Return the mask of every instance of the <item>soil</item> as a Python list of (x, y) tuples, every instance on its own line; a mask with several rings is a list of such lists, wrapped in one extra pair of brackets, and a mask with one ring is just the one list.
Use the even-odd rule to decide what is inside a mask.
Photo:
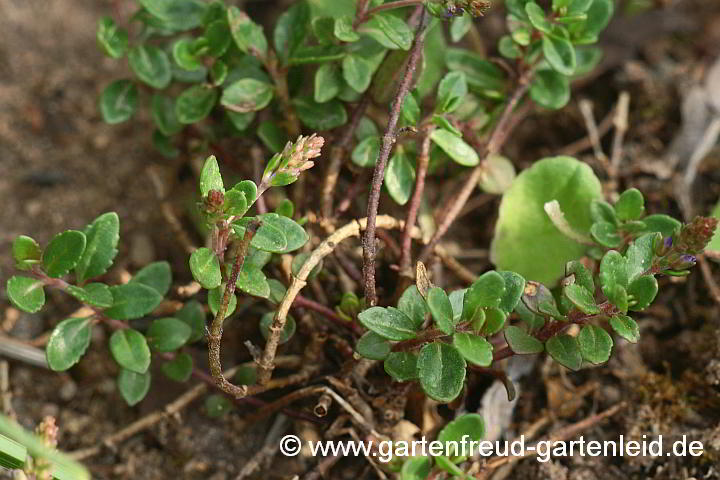
[[(129, 74), (126, 64), (103, 57), (95, 45), (95, 25), (100, 15), (128, 15), (132, 2), (85, 0), (71, 2), (0, 0), (0, 253), (0, 279), (3, 285), (14, 270), (8, 248), (16, 235), (27, 234), (44, 244), (59, 230), (82, 227), (104, 211), (117, 211), (121, 221), (121, 250), (110, 278), (117, 280), (151, 260), (171, 261), (177, 287), (190, 281), (185, 252), (157, 206), (157, 191), (147, 170), (152, 165), (168, 179), (169, 197), (193, 243), (201, 240), (185, 210), (193, 195), (195, 157), (189, 153), (173, 163), (160, 158), (149, 143), (147, 112), (134, 121), (113, 127), (102, 122), (97, 107), (98, 94), (109, 81)], [(619, 343), (608, 365), (571, 374), (550, 363), (536, 362), (532, 375), (521, 379), (521, 396), (506, 435), (522, 433), (539, 418), (549, 418), (539, 437), (626, 400), (626, 409), (582, 433), (588, 438), (609, 439), (664, 435), (666, 439), (687, 438), (702, 441), (706, 452), (700, 457), (595, 458), (575, 456), (544, 463), (526, 460), (495, 474), (494, 479), (608, 480), (621, 479), (720, 479), (720, 309), (712, 301), (699, 270), (688, 278), (661, 284), (661, 295), (652, 308), (637, 317), (643, 337), (638, 345)], [(598, 122), (613, 109), (619, 92), (628, 91), (632, 98), (620, 187), (638, 187), (649, 199), (648, 211), (680, 214), (672, 179), (658, 174), (666, 151), (682, 125), (681, 106), (688, 86), (700, 83), (720, 52), (720, 3), (706, 0), (656, 1), (659, 10), (616, 19), (603, 40), (607, 56), (591, 80), (580, 81), (575, 96), (593, 100)], [(58, 374), (9, 360), (12, 408), (21, 424), (31, 429), (47, 414), (58, 418), (60, 449), (68, 451), (99, 445), (102, 439), (180, 395), (188, 387), (165, 380), (157, 370), (150, 395), (137, 407), (127, 407), (113, 383), (117, 369), (107, 352), (107, 332), (97, 327), (88, 355), (68, 373)], [(95, 479), (232, 479), (260, 449), (273, 422), (269, 420), (247, 426), (241, 421), (255, 409), (244, 405), (219, 418), (209, 418), (199, 400), (183, 412), (86, 461)], [(505, 152), (520, 170), (542, 155), (553, 154), (588, 134), (575, 102), (559, 113), (535, 113), (522, 123)], [(483, 253), (488, 246), (498, 201), (479, 194), (475, 208), (449, 232), (446, 243), (451, 252), (471, 252), (462, 262), (475, 273), (491, 267)], [(4, 291), (0, 295), (0, 319), (5, 334), (27, 343), (39, 338), (78, 307), (65, 296), (50, 294), (47, 307), (39, 314), (23, 314), (9, 306)], [(719, 154), (716, 148), (703, 163), (692, 196), (698, 211), (707, 211), (720, 194)], [(272, 464), (249, 478), (286, 479), (315, 469), (316, 461), (302, 455), (291, 460), (277, 454)], [(325, 478), (377, 478), (362, 459), (343, 459)], [(292, 431), (319, 436), (328, 426), (292, 420)], [(475, 407), (488, 383), (476, 379), (465, 409)], [(251, 168), (225, 157), (224, 170), (251, 176)], [(575, 154), (602, 172), (590, 148)], [(239, 339), (234, 361), (249, 359)], [(389, 269), (380, 273), (380, 281), (395, 282), (396, 275)], [(353, 182), (351, 172), (346, 172), (340, 183), (343, 191)], [(233, 338), (247, 338), (241, 326), (229, 331)], [(324, 373), (337, 373), (340, 364), (331, 360)], [(307, 413), (314, 405), (308, 401), (293, 407)], [(242, 141), (223, 146), (241, 153)], [(435, 418), (449, 413), (448, 409), (430, 409)], [(612, 135), (606, 135), (601, 145), (609, 152)], [(283, 353), (302, 353), (302, 345), (294, 345)], [(491, 14), (487, 20), (490, 32), (499, 19)], [(203, 366), (203, 350), (198, 348), (193, 357)], [(375, 368), (369, 377), (381, 379), (381, 369)], [(447, 283), (462, 284), (446, 272)], [(716, 279), (719, 268), (710, 265)], [(357, 260), (355, 249), (346, 252)]]

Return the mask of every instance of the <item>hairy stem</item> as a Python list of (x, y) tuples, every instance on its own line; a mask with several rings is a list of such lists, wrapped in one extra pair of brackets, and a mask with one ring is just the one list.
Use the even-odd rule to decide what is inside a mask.
[(365, 297), (369, 305), (376, 305), (375, 276), (375, 257), (376, 251), (375, 240), (376, 220), (379, 204), (379, 199), (385, 171), (389, 156), (397, 135), (397, 125), (404, 101), (412, 83), (413, 75), (422, 52), (427, 24), (427, 13), (424, 6), (419, 6), (422, 10), (420, 21), (415, 36), (403, 77), (394, 100), (373, 175), (367, 210), (367, 227), (363, 240), (363, 272)]
[(260, 226), (260, 222), (255, 220), (248, 225), (242, 239), (235, 247), (235, 257), (231, 273), (226, 285), (221, 305), (212, 323), (208, 333), (209, 355), (209, 362), (211, 373), (218, 387), (223, 391), (237, 398), (241, 398), (247, 395), (247, 385), (237, 386), (229, 382), (223, 374), (220, 356), (220, 348), (223, 331), (223, 324), (230, 300), (235, 291), (237, 278), (242, 267), (253, 237)]

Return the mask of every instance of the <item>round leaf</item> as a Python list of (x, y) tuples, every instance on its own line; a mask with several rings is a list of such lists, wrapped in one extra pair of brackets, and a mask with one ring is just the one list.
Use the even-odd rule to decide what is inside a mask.
[(564, 288), (564, 294), (572, 303), (572, 304), (582, 312), (588, 314), (598, 314), (602, 312), (596, 303), (593, 295), (589, 290), (578, 284), (572, 284)]
[(582, 355), (577, 340), (569, 335), (561, 334), (553, 337), (548, 340), (544, 346), (547, 351), (555, 361), (572, 370), (579, 370), (582, 365)]
[(418, 356), (411, 352), (391, 352), (384, 361), (384, 368), (387, 374), (397, 381), (403, 382), (416, 379), (418, 377), (417, 368), (417, 362)]
[(168, 86), (172, 78), (172, 73), (169, 59), (166, 53), (156, 46), (152, 45), (141, 44), (134, 47), (129, 51), (128, 56), (130, 66), (139, 79), (148, 85), (156, 89), (163, 89)]
[(184, 322), (190, 327), (192, 332), (188, 342), (189, 343), (197, 341), (204, 337), (205, 331), (206, 314), (201, 303), (196, 300), (190, 300), (179, 311), (175, 313), (175, 317)]
[(474, 149), (459, 137), (447, 130), (443, 129), (436, 129), (431, 134), (431, 140), (436, 144), (449, 156), (456, 162), (464, 166), (475, 166), (479, 164), (479, 158)]
[(216, 254), (207, 248), (203, 247), (196, 250), (191, 254), (189, 262), (190, 267), (193, 278), (201, 284), (203, 288), (210, 289), (220, 286), (222, 279), (220, 264)]
[(359, 355), (372, 360), (384, 360), (390, 353), (391, 349), (391, 345), (386, 339), (374, 332), (370, 331), (364, 334), (358, 341), (356, 345), (356, 350)]
[(140, 402), (147, 394), (149, 390), (151, 382), (151, 375), (149, 371), (141, 374), (125, 369), (121, 369), (117, 379), (117, 386), (123, 398), (129, 406), (133, 406)]
[(436, 401), (447, 403), (455, 399), (462, 390), (466, 373), (466, 363), (463, 357), (453, 346), (440, 342), (426, 344), (421, 350), (417, 362), (417, 371), (421, 386), (427, 395)]
[(610, 324), (614, 331), (623, 338), (632, 343), (637, 343), (640, 335), (639, 328), (635, 320), (628, 316), (624, 315), (618, 315), (611, 317)]
[(427, 293), (426, 299), (428, 307), (438, 328), (448, 335), (452, 333), (454, 327), (452, 306), (448, 297), (444, 290), (437, 287), (432, 287)]
[(86, 246), (82, 256), (75, 266), (76, 277), (79, 282), (83, 282), (88, 279), (104, 274), (111, 265), (118, 251), (117, 247), (119, 239), (119, 219), (117, 213), (113, 212), (109, 212), (99, 216), (89, 225), (85, 228)]
[(46, 356), (48, 364), (52, 370), (59, 371), (63, 371), (67, 370), (79, 361), (86, 351), (90, 343), (91, 335), (91, 327), (90, 318), (69, 318), (59, 323), (54, 329), (48, 341), (46, 348)]
[(397, 341), (407, 340), (416, 337), (416, 326), (412, 319), (396, 308), (390, 307), (386, 308), (380, 307), (372, 307), (358, 314), (358, 319), (363, 326), (387, 339)]
[(645, 209), (644, 206), (644, 198), (641, 192), (634, 187), (623, 192), (618, 199), (614, 207), (618, 219), (622, 221), (637, 220), (643, 215)]
[(224, 89), (220, 101), (221, 104), (234, 112), (244, 113), (261, 110), (267, 106), (273, 98), (274, 92), (273, 86), (265, 82), (260, 81), (253, 78), (245, 78), (235, 82)]
[(131, 282), (123, 285), (109, 287), (113, 297), (113, 305), (104, 312), (110, 318), (122, 320), (139, 318), (149, 313), (157, 307), (162, 301), (162, 296), (154, 289), (143, 284)]
[(78, 262), (83, 254), (86, 244), (86, 235), (80, 231), (70, 230), (55, 235), (48, 245), (43, 253), (43, 265), (48, 276), (53, 277), (60, 277), (68, 273)]
[(160, 261), (151, 263), (144, 267), (134, 275), (130, 281), (130, 283), (140, 283), (153, 289), (162, 296), (165, 296), (169, 290), (172, 281), (170, 265), (167, 261)]
[(595, 364), (600, 364), (606, 362), (610, 356), (613, 344), (612, 337), (602, 328), (595, 325), (585, 325), (581, 330), (577, 337), (580, 350), (583, 358)]
[(193, 361), (191, 356), (185, 353), (181, 353), (176, 355), (174, 359), (162, 365), (161, 370), (168, 378), (177, 382), (184, 382), (188, 380), (192, 373), (193, 365)]
[(481, 366), (486, 367), (491, 365), (493, 358), (493, 346), (483, 337), (467, 333), (455, 333), (453, 336), (453, 345), (468, 362)]
[[(225, 288), (225, 284), (221, 284), (220, 286), (209, 291), (208, 296), (208, 305), (214, 317), (217, 313), (222, 303)], [(235, 311), (237, 304), (237, 298), (234, 293), (230, 298), (225, 316), (225, 318), (229, 317)]]
[(42, 280), (21, 276), (13, 276), (7, 282), (6, 290), (9, 300), (19, 309), (30, 313), (34, 313), (40, 310), (43, 306), (45, 302), (45, 297)]
[(543, 343), (534, 337), (530, 335), (524, 330), (515, 326), (508, 326), (504, 331), (505, 338), (512, 351), (518, 354), (533, 354), (542, 352), (544, 349)]
[(321, 65), (317, 70), (314, 79), (314, 100), (318, 103), (324, 103), (336, 97), (341, 90), (342, 86), (342, 78), (340, 72), (334, 64), (329, 62)]
[(126, 52), (128, 45), (128, 34), (126, 30), (118, 27), (112, 18), (106, 16), (101, 18), (98, 23), (96, 38), (98, 44), (109, 57), (117, 59), (121, 58)]
[(82, 302), (89, 305), (100, 308), (107, 308), (113, 305), (113, 297), (109, 287), (107, 285), (100, 283), (90, 283), (83, 287), (79, 287), (71, 285), (67, 287), (67, 292)]
[(380, 144), (381, 142), (379, 137), (375, 136), (368, 136), (358, 143), (351, 153), (351, 158), (352, 162), (361, 167), (371, 167), (375, 165), (379, 154)]
[(198, 122), (207, 117), (217, 101), (217, 92), (215, 89), (205, 85), (195, 85), (183, 91), (176, 100), (175, 111), (178, 121), (183, 124), (190, 124)]
[(407, 154), (401, 151), (396, 151), (390, 160), (385, 171), (384, 178), (384, 184), (390, 195), (397, 204), (402, 205), (406, 204), (412, 194), (415, 177), (415, 172), (413, 167)]
[(575, 50), (570, 41), (564, 38), (549, 34), (543, 35), (542, 45), (545, 58), (552, 68), (559, 73), (566, 76), (570, 76), (574, 74), (577, 64)]
[(546, 108), (556, 110), (562, 108), (569, 102), (571, 94), (569, 81), (568, 77), (549, 69), (539, 69), (536, 73), (532, 81), (530, 89), (530, 97), (539, 105)]
[(102, 92), (99, 103), (101, 113), (104, 121), (109, 124), (115, 124), (123, 122), (129, 119), (135, 111), (137, 104), (138, 91), (136, 85), (130, 80), (122, 79), (111, 82)]
[(122, 329), (114, 332), (110, 337), (109, 346), (114, 359), (122, 367), (137, 373), (145, 373), (150, 365), (151, 359), (150, 349), (144, 336), (139, 332), (133, 329)]
[(643, 275), (631, 282), (627, 290), (628, 295), (632, 296), (632, 303), (629, 308), (634, 311), (641, 311), (648, 307), (654, 300), (658, 292), (658, 284), (656, 278), (652, 275)]
[[(296, 331), (296, 321), (290, 316), (288, 316), (282, 332), (281, 331), (279, 343), (283, 344), (290, 340)], [(270, 329), (276, 312), (269, 312), (264, 314), (260, 322), (259, 326), (261, 333), (266, 340), (270, 337)]]
[(192, 333), (191, 327), (181, 320), (170, 317), (153, 320), (147, 332), (148, 343), (155, 349), (162, 352), (169, 352), (178, 349), (187, 342)]

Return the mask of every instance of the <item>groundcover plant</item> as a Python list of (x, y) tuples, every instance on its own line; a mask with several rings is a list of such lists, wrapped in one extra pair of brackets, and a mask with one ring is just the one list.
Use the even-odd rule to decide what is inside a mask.
[[(98, 20), (97, 44), (108, 57), (127, 62), (129, 76), (112, 81), (100, 94), (99, 107), (104, 122), (152, 124), (152, 145), (166, 159), (203, 159), (196, 170), (197, 198), (190, 210), (198, 246), (193, 245), (184, 268), (174, 272), (167, 260), (150, 263), (118, 283), (110, 274), (119, 251), (121, 226), (118, 212), (103, 213), (82, 229), (61, 231), (43, 246), (25, 234), (14, 239), (12, 253), (18, 272), (7, 280), (6, 295), (15, 308), (34, 314), (45, 308), (47, 291), (58, 290), (74, 299), (84, 314), (57, 320), (45, 347), (47, 365), (54, 371), (71, 371), (87, 352), (96, 328), (108, 331), (107, 351), (117, 366), (116, 390), (130, 407), (138, 404), (153, 390), (153, 375), (161, 374), (176, 382), (200, 381), (205, 386), (187, 390), (188, 399), (165, 408), (171, 415), (214, 388), (205, 398), (206, 414), (219, 417), (235, 404), (252, 407), (244, 420), (249, 425), (279, 412), (305, 420), (334, 419), (321, 430), (333, 439), (384, 440), (404, 438), (399, 432), (410, 397), (426, 405), (448, 404), (432, 436), (443, 442), (482, 439), (494, 420), (467, 410), (469, 399), (482, 394), (482, 384), (467, 382), (471, 374), (501, 381), (511, 402), (517, 390), (503, 360), (519, 355), (545, 355), (572, 372), (608, 362), (617, 341), (642, 342), (634, 313), (648, 309), (658, 296), (659, 278), (688, 276), (713, 236), (717, 219), (698, 216), (683, 222), (665, 214), (646, 212), (644, 195), (637, 188), (603, 190), (603, 175), (615, 176), (614, 165), (600, 173), (573, 157), (560, 155), (537, 159), (517, 175), (513, 162), (500, 155), (519, 123), (532, 111), (558, 110), (569, 104), (572, 82), (592, 72), (604, 55), (596, 43), (615, 11), (614, 0), (484, 0), (298, 0), (270, 23), (252, 2), (184, 0), (138, 0), (134, 14), (121, 23), (108, 16)], [(452, 258), (442, 242), (477, 190), (501, 197), (489, 252), (491, 265), (476, 275)], [(56, 452), (57, 426), (43, 423), (34, 440), (3, 419), (3, 466), (22, 469), (33, 478), (83, 478), (88, 472)], [(388, 463), (367, 458), (375, 477), (404, 479), (472, 478), (490, 471), (476, 458), (444, 450), (437, 457), (393, 455)], [(483, 16), (501, 10), (505, 28), (494, 46), (485, 45), (480, 30)], [(225, 328), (237, 323), (255, 325), (236, 351), (222, 348)], [(163, 413), (129, 426), (118, 441), (159, 422)], [(264, 452), (241, 467), (241, 478), (263, 468)], [(444, 280), (437, 266), (445, 264), (461, 283)], [(343, 459), (337, 456), (309, 474), (311, 479)], [(96, 447), (74, 453), (82, 460), (103, 450)], [(442, 199), (435, 191), (444, 184), (453, 187)], [(250, 360), (227, 370), (230, 358)], [(360, 248), (347, 249), (353, 237), (361, 237)], [(364, 215), (350, 215), (357, 200)], [(232, 166), (245, 165), (243, 179)]]

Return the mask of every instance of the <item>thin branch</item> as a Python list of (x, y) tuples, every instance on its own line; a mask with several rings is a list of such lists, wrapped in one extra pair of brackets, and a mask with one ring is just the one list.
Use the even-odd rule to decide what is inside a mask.
[(400, 272), (409, 271), (411, 262), (411, 229), (415, 225), (422, 200), (425, 184), (425, 180), (428, 169), (431, 143), (430, 135), (433, 131), (433, 127), (429, 127), (423, 130), (420, 142), (420, 146), (417, 164), (417, 169), (415, 187), (409, 206), (404, 230), (401, 245), (402, 250), (400, 264)]
[(458, 215), (476, 187), (485, 167), (485, 162), (490, 156), (499, 152), (511, 132), (511, 126), (517, 125), (517, 122), (513, 122), (513, 112), (529, 88), (535, 70), (529, 69), (518, 79), (518, 83), (514, 92), (504, 109), (502, 115), (493, 130), (482, 156), (483, 160), (479, 165), (475, 167), (453, 202), (447, 210), (430, 242), (424, 247), (419, 261), (426, 262), (437, 243), (447, 231)]
[(355, 28), (371, 19), (372, 16), (383, 11), (412, 6), (422, 5), (425, 0), (398, 0), (394, 2), (382, 4), (366, 11), (362, 15), (358, 15), (354, 23), (354, 28)]
[(235, 291), (237, 278), (242, 267), (250, 246), (251, 241), (260, 225), (260, 221), (252, 221), (247, 227), (243, 238), (237, 245), (235, 249), (235, 258), (230, 277), (227, 282), (224, 293), (222, 303), (212, 323), (208, 333), (209, 359), (210, 370), (219, 388), (223, 391), (237, 398), (241, 398), (247, 395), (247, 386), (236, 386), (227, 380), (223, 374), (220, 356), (220, 349), (223, 330), (223, 325), (230, 300)]
[(405, 71), (394, 100), (374, 171), (368, 203), (367, 212), (368, 225), (363, 240), (363, 272), (365, 297), (369, 305), (375, 305), (376, 301), (375, 282), (375, 260), (376, 248), (375, 241), (376, 219), (379, 205), (379, 201), (385, 170), (392, 147), (396, 140), (397, 130), (397, 125), (405, 98), (410, 88), (415, 70), (422, 53), (427, 23), (427, 13), (424, 6), (419, 6), (422, 11), (420, 20), (406, 66)]

